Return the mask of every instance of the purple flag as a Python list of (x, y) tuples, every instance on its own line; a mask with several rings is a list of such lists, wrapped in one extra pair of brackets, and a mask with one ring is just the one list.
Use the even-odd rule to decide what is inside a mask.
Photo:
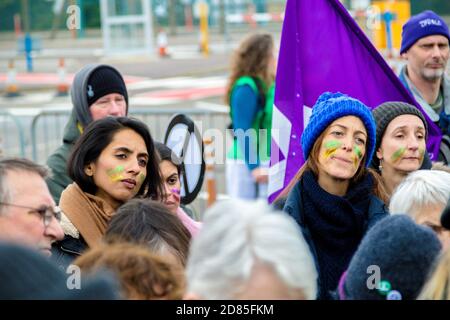
[(372, 109), (385, 101), (402, 101), (415, 105), (424, 115), (428, 122), (429, 132), (427, 149), (436, 159), (442, 137), (440, 129), (431, 121), (421, 107), (404, 87), (401, 82), (343, 6), (338, 0), (287, 0), (281, 40), (276, 83), (275, 102), (272, 121), (272, 132), (271, 159), (269, 181), (269, 202), (273, 201), (276, 197), (290, 181), (304, 162), (300, 138), (309, 118), (313, 106), (320, 94), (326, 91), (345, 93), (360, 100)]

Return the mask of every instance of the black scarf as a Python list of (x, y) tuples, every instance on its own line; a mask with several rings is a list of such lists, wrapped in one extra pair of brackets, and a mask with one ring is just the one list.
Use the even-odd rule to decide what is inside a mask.
[(341, 274), (345, 271), (365, 232), (371, 196), (373, 192), (373, 178), (369, 173), (355, 185), (350, 185), (347, 194), (343, 197), (332, 195), (320, 187), (315, 176), (311, 171), (306, 171), (301, 180), (301, 193), (305, 223), (310, 232), (316, 250), (319, 275), (320, 298), (326, 298), (328, 291), (336, 289)]

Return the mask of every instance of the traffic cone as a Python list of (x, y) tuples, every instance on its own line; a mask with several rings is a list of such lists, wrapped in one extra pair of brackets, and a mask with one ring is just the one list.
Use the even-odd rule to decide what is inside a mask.
[(207, 207), (212, 206), (216, 202), (217, 196), (216, 180), (215, 175), (214, 160), (214, 147), (212, 138), (208, 137), (204, 137), (204, 145), (205, 169), (206, 187), (208, 196), (207, 201)]
[(209, 44), (208, 33), (209, 33), (208, 29), (209, 25), (208, 24), (208, 20), (209, 8), (207, 3), (203, 1), (199, 3), (200, 25), (200, 40), (199, 38), (200, 44), (200, 52), (206, 57), (208, 57), (209, 53)]
[(161, 29), (158, 33), (157, 38), (158, 52), (160, 57), (167, 57), (169, 56), (167, 50), (168, 41), (166, 33)]
[(256, 29), (258, 26), (258, 24), (255, 18), (256, 8), (255, 10), (255, 5), (251, 4), (249, 4), (248, 7), (248, 12), (246, 16), (245, 17), (246, 22), (249, 23), (249, 24), (252, 29)]
[(59, 60), (58, 73), (58, 80), (57, 91), (56, 96), (67, 96), (68, 94), (69, 87), (67, 82), (64, 58), (60, 58)]
[(10, 60), (8, 66), (8, 71), (6, 83), (6, 97), (15, 97), (20, 96), (20, 95), (17, 83), (15, 66), (14, 65), (14, 60)]
[(18, 39), (22, 36), (21, 23), (21, 18), (19, 14), (14, 14), (13, 18), (14, 22), (14, 27), (15, 31), (16, 39)]

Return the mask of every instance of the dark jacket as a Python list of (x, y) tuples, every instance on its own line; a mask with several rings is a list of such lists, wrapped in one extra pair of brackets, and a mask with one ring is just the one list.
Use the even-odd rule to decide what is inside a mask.
[(72, 264), (74, 260), (84, 252), (88, 247), (86, 243), (81, 236), (78, 239), (68, 235), (65, 235), (64, 239), (60, 241), (56, 242), (52, 246), (52, 254), (51, 258), (58, 266), (61, 269), (65, 272), (70, 264)]
[[(121, 76), (119, 72), (110, 66), (98, 64), (89, 64), (76, 73), (71, 89), (71, 96), (73, 107), (69, 120), (65, 127), (63, 137), (63, 143), (47, 160), (47, 165), (51, 170), (52, 176), (46, 180), (48, 186), (54, 200), (58, 204), (62, 192), (72, 181), (67, 172), (67, 162), (74, 144), (81, 134), (83, 129), (92, 121), (92, 117), (90, 113), (89, 106), (86, 93), (89, 77), (98, 67), (106, 67), (111, 68)], [(128, 97), (125, 97), (127, 106), (127, 114), (128, 112)]]
[[(366, 193), (365, 208), (361, 215), (356, 213), (356, 206), (362, 208), (360, 204), (356, 205), (354, 200), (348, 200), (344, 197), (339, 197), (329, 194), (319, 186), (316, 179), (311, 172), (305, 172), (302, 178), (289, 193), (283, 210), (296, 220), (313, 256), (318, 273), (318, 299), (331, 299), (330, 291), (336, 289), (340, 275), (344, 272), (366, 231), (382, 218), (388, 214), (387, 208), (381, 200), (372, 194)], [(319, 203), (324, 200), (323, 208), (330, 208), (329, 213), (330, 217), (324, 218), (324, 212), (311, 212), (311, 206), (305, 205), (313, 202)], [(342, 222), (343, 218), (347, 219), (354, 228), (345, 229), (347, 224)], [(304, 183), (306, 175), (310, 174), (307, 187)], [(330, 249), (330, 242), (337, 247)], [(340, 234), (333, 240), (332, 234)], [(346, 243), (347, 247), (342, 247), (339, 243)], [(313, 192), (308, 192), (305, 188), (311, 188)], [(311, 194), (319, 199), (311, 199)], [(334, 259), (337, 261), (329, 261)], [(327, 239), (328, 241), (321, 241)]]
[(63, 139), (63, 144), (57, 148), (55, 152), (48, 157), (47, 161), (47, 165), (51, 170), (51, 175), (46, 181), (50, 192), (56, 204), (58, 205), (62, 191), (74, 181), (68, 176), (67, 169), (67, 162), (73, 146), (78, 138), (81, 134), (77, 126), (77, 122), (74, 117), (74, 113), (73, 111), (65, 128)]

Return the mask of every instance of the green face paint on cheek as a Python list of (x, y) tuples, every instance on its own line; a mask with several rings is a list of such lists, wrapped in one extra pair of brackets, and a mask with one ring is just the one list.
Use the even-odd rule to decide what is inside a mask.
[(327, 141), (324, 145), (325, 149), (324, 156), (326, 158), (328, 158), (334, 154), (338, 148), (342, 146), (342, 143), (338, 141), (334, 140), (330, 140), (332, 141)]
[(142, 173), (139, 174), (139, 178), (141, 185), (145, 180), (146, 176)]
[(353, 159), (354, 165), (356, 168), (358, 165), (359, 160), (361, 160), (363, 156), (361, 150), (358, 146), (355, 146), (353, 150), (353, 152), (355, 156)]
[(419, 148), (420, 163), (421, 162), (422, 164), (424, 157), (425, 153), (425, 149), (421, 148)]
[(107, 173), (110, 178), (113, 182), (119, 181), (124, 179), (123, 175), (122, 174), (125, 169), (124, 168), (121, 164), (113, 169), (107, 171)]
[(363, 156), (361, 150), (358, 146), (355, 146), (354, 148), (354, 152), (358, 159), (361, 159)]
[(343, 144), (340, 142), (335, 140), (331, 140), (326, 142), (324, 147), (327, 149), (332, 149), (332, 148), (336, 149), (340, 147)]
[(406, 152), (406, 148), (404, 147), (402, 147), (398, 149), (392, 154), (391, 159), (394, 162), (398, 161), (404, 154)]

